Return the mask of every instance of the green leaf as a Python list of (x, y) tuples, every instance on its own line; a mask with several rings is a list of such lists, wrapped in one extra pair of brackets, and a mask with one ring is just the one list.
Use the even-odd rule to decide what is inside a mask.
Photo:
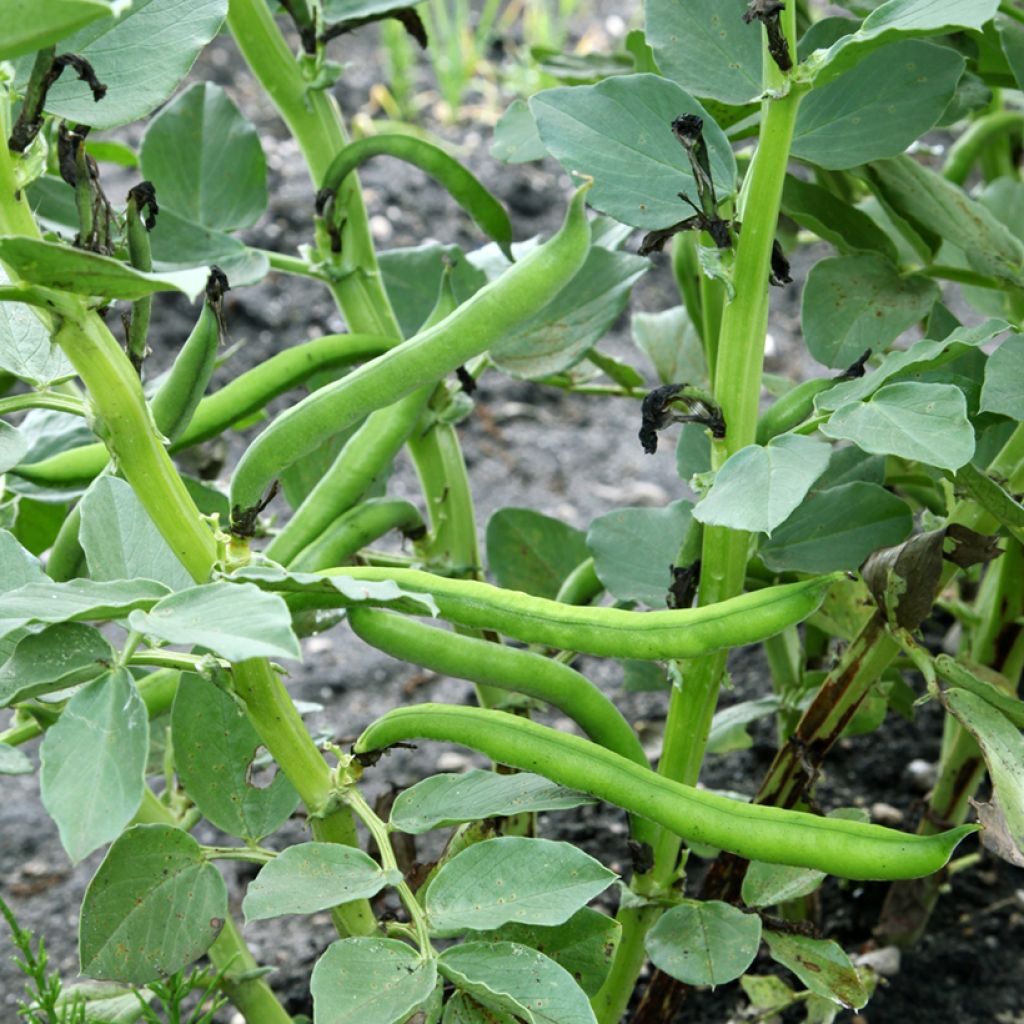
[(393, 828), (406, 833), (419, 834), (435, 829), (493, 817), (511, 816), (527, 812), (567, 809), (591, 803), (591, 798), (556, 784), (541, 776), (525, 772), (506, 775), (474, 768), (466, 773), (434, 775), (399, 793), (391, 810), (390, 823)]
[(49, 90), (45, 110), (72, 122), (88, 124), (95, 129), (109, 128), (142, 118), (165, 101), (188, 72), (200, 50), (216, 35), (227, 13), (227, 0), (191, 0), (186, 5), (177, 0), (134, 0), (129, 10), (117, 20), (105, 19), (93, 23), (62, 43), (61, 52), (74, 52), (89, 61), (100, 81), (107, 85), (107, 95), (97, 104), (86, 84), (66, 74)]
[(130, 485), (121, 479), (110, 476), (100, 476), (89, 488), (81, 502), (81, 523), (79, 537), (88, 564), (90, 576), (96, 581), (127, 580), (138, 578), (158, 581), (174, 591), (192, 586), (192, 578), (159, 532)]
[(861, 481), (853, 482), (812, 493), (759, 548), (759, 554), (767, 566), (775, 572), (789, 571), (824, 573), (836, 570), (856, 570), (873, 551), (899, 544), (913, 530), (913, 514), (904, 501), (878, 485)]
[(758, 907), (776, 906), (816, 892), (826, 877), (825, 873), (812, 869), (754, 861), (749, 866), (742, 885), (742, 899), (747, 906)]
[(0, 420), (0, 474), (4, 473), (21, 463), (28, 451), (28, 445), (24, 437), (18, 429), (5, 421)]
[(314, 965), (310, 983), (316, 1024), (400, 1024), (431, 995), (437, 982), (437, 964), (435, 959), (423, 959), (407, 944), (393, 939), (358, 937), (333, 942)]
[(113, 258), (71, 247), (65, 244), (15, 236), (0, 239), (0, 258), (10, 266), (27, 282), (84, 295), (96, 295), (111, 299), (135, 300), (160, 291), (180, 291), (193, 300), (204, 291), (209, 269), (203, 268), (159, 273), (139, 271)]
[(257, 786), (252, 780), (253, 763), (262, 742), (238, 703), (214, 682), (191, 673), (182, 673), (171, 713), (171, 727), (176, 768), (183, 786), (205, 818), (225, 832), (255, 842), (276, 831), (287, 820), (298, 804), (298, 795), (284, 773), (278, 772), (267, 787)]
[(573, 977), (588, 996), (593, 996), (602, 986), (611, 966), (622, 931), (621, 925), (614, 919), (592, 908), (584, 907), (562, 924), (553, 926), (528, 925), (509, 923), (480, 937), (485, 941), (505, 941), (527, 946), (544, 954), (565, 969)]
[(567, 171), (587, 174), (596, 179), (587, 200), (594, 207), (633, 227), (652, 229), (664, 227), (687, 217), (691, 211), (676, 197), (679, 190), (697, 198), (691, 169), (684, 150), (671, 131), (672, 120), (687, 112), (702, 117), (712, 173), (719, 199), (725, 198), (735, 191), (736, 167), (729, 141), (700, 103), (669, 80), (648, 74), (611, 78), (597, 85), (546, 90), (532, 97), (529, 104), (545, 146)]
[(821, 65), (814, 83), (819, 86), (831, 80), (875, 50), (893, 40), (946, 33), (965, 28), (978, 30), (993, 17), (998, 7), (998, 0), (889, 0), (870, 13), (858, 30), (843, 37), (833, 45), (815, 62)]
[(418, 615), (438, 616), (436, 603), (430, 595), (404, 591), (393, 581), (370, 582), (353, 580), (344, 576), (326, 577), (308, 573), (293, 573), (276, 567), (251, 565), (233, 573), (231, 579), (238, 581), (252, 582), (263, 590), (292, 596), (306, 607), (329, 608), (341, 608), (362, 604)]
[(468, 847), (443, 866), (426, 890), (425, 907), (433, 929), (439, 933), (455, 933), (470, 929), (479, 931), (497, 928), (508, 922), (547, 925), (562, 924), (615, 880), (615, 874), (569, 843), (509, 836), (484, 841)]
[(746, 24), (742, 17), (747, 8), (747, 0), (686, 0), (684, 5), (675, 0), (648, 0), (645, 4), (645, 28), (647, 41), (663, 74), (694, 95), (711, 97), (731, 105), (743, 104), (762, 95), (762, 32), (758, 23)]
[[(73, 378), (75, 371), (59, 346), (52, 342), (48, 331), (30, 307), (21, 303), (1, 301), (0, 306), (0, 369), (35, 387), (43, 388)], [(7, 274), (0, 267), (0, 284), (10, 283)]]
[(539, 136), (536, 123), (525, 99), (516, 99), (506, 109), (495, 126), (493, 139), (489, 152), (494, 159), (511, 164), (525, 163), (545, 158), (548, 154)]
[(922, 339), (906, 349), (891, 351), (874, 370), (860, 378), (840, 382), (815, 397), (815, 412), (832, 411), (847, 403), (866, 399), (889, 380), (911, 372), (922, 372), (935, 369), (988, 342), (1008, 327), (1004, 320), (990, 319), (977, 326), (956, 328), (944, 340)]
[(981, 749), (991, 779), (995, 799), (1003, 814), (1008, 832), (1019, 854), (1024, 855), (1024, 738), (1018, 728), (1011, 724), (1003, 714), (979, 696), (959, 688), (951, 688), (945, 692), (943, 700), (948, 709), (974, 738)]
[(806, 343), (814, 358), (825, 365), (836, 369), (847, 367), (868, 348), (876, 350), (888, 347), (904, 330), (923, 319), (940, 295), (936, 282), (921, 276), (903, 276), (895, 265), (882, 256), (866, 253), (823, 259), (811, 268), (803, 294), (802, 319)]
[(751, 748), (753, 741), (746, 728), (751, 723), (776, 712), (781, 705), (780, 699), (774, 695), (753, 700), (740, 702), (718, 710), (713, 717), (707, 743), (707, 752), (713, 754), (722, 754)]
[(202, 267), (205, 274), (210, 264), (216, 264), (228, 277), (232, 288), (253, 284), (261, 280), (269, 270), (269, 259), (264, 253), (248, 247), (232, 236), (194, 223), (169, 210), (162, 209), (150, 237), (155, 271), (162, 273), (180, 271), (193, 267)]
[(308, 842), (289, 847), (264, 866), (248, 887), (242, 904), (246, 922), (261, 920), (288, 914), (309, 914), (354, 900), (371, 898), (386, 886), (394, 884), (402, 878), (397, 871), (385, 871), (370, 857), (358, 849), (334, 843)]
[(54, 1007), (67, 1015), (61, 1021), (75, 1022), (75, 1003), (83, 1003), (85, 1008), (84, 1024), (135, 1024), (143, 1012), (143, 1002), (150, 1004), (155, 996), (147, 989), (135, 989), (109, 983), (87, 981), (70, 985), (63, 985)]
[(706, 524), (769, 534), (789, 517), (828, 465), (830, 449), (819, 441), (799, 435), (785, 434), (771, 440), (767, 446), (749, 445), (732, 455), (720, 469), (710, 490), (693, 509), (693, 517)]
[(666, 607), (668, 590), (672, 580), (672, 568), (675, 564), (691, 521), (692, 502), (676, 501), (663, 508), (625, 508), (612, 511), (593, 520), (586, 536), (586, 544), (594, 559), (595, 571), (607, 590), (617, 599), (623, 601), (640, 601), (653, 608)]
[(564, 580), (589, 554), (583, 532), (556, 519), (526, 508), (502, 508), (487, 522), (486, 545), (488, 566), (498, 585), (506, 589), (521, 591), (535, 596), (554, 598)]
[(0, 530), (0, 593), (15, 590), (29, 583), (44, 584), (49, 581), (39, 561), (19, 543), (16, 537), (9, 530)]
[(787, 174), (785, 178), (781, 206), (782, 211), (799, 225), (815, 233), (819, 237), (835, 246), (843, 254), (850, 255), (862, 252), (874, 252), (896, 263), (898, 256), (896, 245), (872, 218), (855, 206), (845, 202), (829, 190), (812, 182)]
[(791, 1005), (795, 1000), (795, 993), (783, 980), (773, 975), (751, 975), (747, 974), (740, 978), (740, 984), (752, 1005), (759, 1010), (781, 1010)]
[(488, 1008), (481, 1004), (465, 993), (457, 991), (446, 1004), (442, 1024), (519, 1024), (519, 1019), (501, 1011)]
[(1024, 335), (1016, 334), (1008, 338), (989, 358), (986, 365), (984, 384), (981, 397), (980, 411), (997, 413), (1018, 420), (1024, 419)]
[(219, 85), (199, 81), (180, 94), (150, 122), (140, 148), (141, 174), (155, 185), (162, 215), (165, 208), (200, 226), (228, 232), (255, 224), (267, 206), (266, 162), (257, 132)]
[(676, 451), (676, 469), (681, 480), (687, 483), (695, 474), (708, 472), (711, 467), (711, 441), (706, 427), (698, 423), (684, 423), (680, 430)]
[(867, 1003), (868, 995), (854, 967), (841, 947), (832, 940), (821, 940), (799, 935), (791, 935), (765, 929), (764, 936), (772, 958), (793, 972), (809, 990), (845, 1007), (858, 1009)]
[(263, 592), (255, 585), (218, 582), (182, 590), (160, 601), (147, 612), (135, 611), (128, 618), (132, 629), (169, 643), (204, 647), (229, 661), (241, 661), (256, 657), (279, 657), (301, 660), (301, 651), (291, 627), (287, 606), (279, 596)]
[(0, 636), (5, 636), (14, 629), (37, 622), (46, 623), (89, 620), (99, 621), (122, 618), (133, 609), (150, 607), (168, 593), (167, 587), (152, 581), (140, 580), (99, 583), (85, 579), (77, 579), (58, 584), (48, 581), (32, 582), (0, 595)]
[(95, 628), (79, 623), (58, 623), (19, 640), (10, 658), (0, 669), (0, 707), (5, 705), (69, 687), (94, 678), (107, 670), (116, 653), (107, 639)]
[(47, 731), (40, 749), (42, 803), (58, 825), (62, 844), (75, 864), (99, 847), (117, 837), (138, 810), (143, 796), (149, 732), (147, 710), (127, 669), (117, 668), (86, 685), (71, 698), (57, 722)]
[(846, 404), (838, 409), (820, 430), (826, 437), (851, 441), (865, 451), (877, 454), (892, 454), (953, 471), (971, 460), (975, 445), (973, 429), (967, 417), (966, 401), (960, 388), (947, 384), (899, 383), (884, 386), (867, 402)]
[(30, 774), (33, 770), (32, 764), (26, 755), (16, 748), (4, 743), (0, 743), (0, 775), (9, 775)]
[(501, 336), (490, 349), (490, 356), (497, 368), (511, 375), (529, 379), (564, 372), (580, 361), (591, 347), (608, 331), (628, 302), (632, 285), (649, 269), (650, 261), (630, 253), (613, 251), (600, 246), (593, 246), (582, 268), (569, 284), (542, 309), (512, 331)]
[(1024, 88), (1024, 27), (1020, 23), (1007, 19), (997, 19), (996, 24), (1000, 43), (1003, 53), (1016, 81), (1018, 88)]
[(43, 49), (76, 32), (88, 24), (102, 18), (109, 18), (114, 10), (108, 0), (48, 0), (44, 18), (40, 17), (39, 0), (7, 0), (4, 6), (4, 33), (0, 46), (0, 60), (8, 60)]
[(969, 266), (981, 274), (991, 276), (1004, 283), (1019, 287), (1024, 283), (1024, 243), (1012, 233), (1009, 227), (982, 203), (972, 200), (961, 188), (906, 155), (894, 159), (874, 162), (868, 170), (872, 184), (879, 189), (888, 206), (911, 222), (924, 224), (937, 235), (963, 250)]
[(964, 59), (952, 49), (914, 40), (896, 42), (870, 54), (851, 70), (823, 86), (813, 89), (802, 101), (797, 117), (791, 151), (794, 156), (828, 169), (842, 169), (902, 153), (912, 142), (938, 122), (954, 94), (964, 69)]
[[(383, 280), (404, 337), (410, 337), (417, 332), (434, 308), (439, 293), (442, 276), (446, 267), (450, 267), (450, 281), (458, 302), (462, 303), (486, 283), (487, 278), (484, 272), (468, 260), (466, 254), (457, 246), (447, 246), (431, 241), (416, 247), (394, 249), (380, 253), (378, 259)], [(483, 248), (500, 252), (495, 244)]]
[(511, 942), (469, 942), (447, 949), (437, 961), (441, 973), (459, 989), (491, 1009), (512, 1013), (530, 1024), (596, 1024), (596, 1019), (585, 994), (567, 971), (539, 952)]
[(81, 972), (88, 977), (144, 985), (181, 969), (196, 960), (210, 947), (223, 925), (228, 909), (226, 885), (217, 869), (207, 862), (197, 841), (179, 828), (167, 825), (139, 825), (128, 830), (111, 847), (87, 889), (82, 906), (79, 936)]
[(716, 901), (683, 903), (670, 909), (656, 923), (646, 937), (645, 947), (652, 963), (661, 970), (680, 981), (693, 985), (717, 985), (733, 980), (743, 974), (756, 955), (761, 937), (761, 921), (756, 915), (748, 914), (731, 905)]
[(662, 384), (684, 382), (700, 388), (708, 388), (707, 364), (698, 334), (684, 306), (678, 306), (654, 313), (635, 312), (631, 319), (631, 332), (634, 343), (648, 356)]

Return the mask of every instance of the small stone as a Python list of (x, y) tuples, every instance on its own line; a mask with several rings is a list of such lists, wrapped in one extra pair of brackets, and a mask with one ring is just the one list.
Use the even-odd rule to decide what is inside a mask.
[(436, 762), (437, 770), (443, 772), (460, 772), (469, 768), (471, 763), (469, 758), (465, 755), (456, 751), (445, 751), (440, 754)]
[(855, 962), (858, 966), (865, 966), (870, 968), (876, 973), (885, 977), (893, 977), (899, 973), (901, 965), (901, 950), (895, 946), (885, 946), (868, 952), (856, 957)]
[(919, 758), (908, 763), (905, 770), (908, 778), (915, 790), (921, 793), (926, 793), (932, 789), (937, 779), (937, 765)]
[(372, 236), (377, 241), (389, 241), (393, 234), (393, 229), (391, 224), (386, 217), (379, 215), (374, 215), (369, 220), (369, 225)]
[(883, 802), (876, 802), (871, 805), (870, 811), (871, 819), (879, 824), (890, 827), (896, 827), (900, 825), (904, 818), (903, 812), (899, 809), (890, 804)]

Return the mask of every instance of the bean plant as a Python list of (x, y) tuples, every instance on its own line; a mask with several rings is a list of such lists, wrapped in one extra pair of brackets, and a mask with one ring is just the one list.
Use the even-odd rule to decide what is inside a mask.
[[(224, 998), (251, 1024), (291, 1021), (245, 938), (217, 863), (248, 860), (255, 871), (240, 903), (247, 933), (273, 935), (277, 917), (328, 912), (338, 937), (318, 955), (309, 983), (315, 1024), (580, 1024), (670, 1021), (690, 988), (739, 981), (759, 1014), (799, 1005), (814, 1022), (867, 1004), (875, 977), (817, 929), (811, 897), (827, 877), (892, 883), (878, 935), (906, 946), (921, 933), (966, 839), (1021, 864), (1024, 707), (1016, 696), (1024, 658), (1024, 336), (1021, 149), (1024, 12), (999, 0), (890, 0), (826, 18), (797, 0), (650, 0), (625, 52), (508, 108), (495, 132), (494, 157), (516, 162), (551, 156), (576, 180), (561, 227), (549, 238), (518, 242), (502, 204), (447, 151), (406, 133), (351, 141), (332, 93), (352, 31), (384, 18), (424, 41), (418, 9), (385, 0), (118, 0), (9, 1), (0, 42), (0, 343), (1, 397), (0, 702), (13, 713), (0, 737), (0, 772), (38, 772), (41, 800), (72, 863), (105, 849), (79, 911), (80, 984), (29, 965), (39, 993), (19, 1011), (29, 1020), (176, 1020), (195, 986), (194, 1020), (209, 1020)], [(480, 376), (498, 373), (587, 397), (636, 436), (636, 476), (676, 442), (680, 497), (663, 508), (618, 508), (581, 531), (525, 508), (498, 511), (482, 554), (459, 431)], [(315, 740), (281, 679), (304, 637), (334, 627), (340, 639), (476, 685), (474, 706), (408, 702), (373, 722), (352, 745), (347, 721)], [(916, 831), (897, 831), (816, 799), (815, 785), (835, 743), (930, 702), (944, 719), (938, 777)], [(225, 29), (295, 140), (310, 173), (308, 238), (296, 253), (257, 250), (238, 237), (267, 207), (266, 170), (258, 134), (223, 90), (203, 80), (178, 90), (200, 49)], [(230, 321), (230, 291), (258, 286), (269, 271), (313, 279), (335, 299), (347, 332), (296, 341), (210, 392)], [(444, 243), (376, 253), (356, 174), (369, 159), (409, 162), (449, 192), (483, 237), (476, 253)], [(577, 655), (621, 661), (631, 677), (669, 691), (663, 749), (655, 765), (616, 703), (572, 665)], [(432, 741), (460, 744), (489, 758), (493, 769), (426, 776), (384, 809), (366, 796), (389, 748)], [(801, 320), (811, 378), (798, 383), (763, 373), (770, 294), (790, 285), (789, 255), (808, 240)], [(564, 811), (599, 799), (628, 816), (633, 865), (622, 877), (574, 845), (537, 834)], [(707, 755), (739, 746), (756, 718), (773, 720), (779, 750), (751, 800), (697, 787)], [(659, 381), (596, 348), (652, 260), (672, 268), (680, 305), (633, 318), (635, 342)], [(165, 375), (152, 373), (147, 339), (154, 298), (171, 291), (193, 299), (195, 324)], [(225, 489), (187, 475), (178, 454), (257, 423)], [(762, 643), (772, 681), (757, 699), (717, 710), (730, 650)], [(403, 448), (418, 472), (422, 501), (389, 497), (382, 481)], [(437, 861), (413, 871), (403, 854), (409, 837), (449, 829)], [(749, 972), (763, 945), (787, 981)], [(275, 835), (298, 812), (305, 840), (288, 846)], [(557, 708), (566, 729), (544, 724), (537, 704)], [(135, 183), (112, 195), (111, 164)], [(39, 738), (38, 765), (19, 747)], [(141, 121), (142, 132), (98, 133)], [(5, 911), (23, 952), (30, 941)]]

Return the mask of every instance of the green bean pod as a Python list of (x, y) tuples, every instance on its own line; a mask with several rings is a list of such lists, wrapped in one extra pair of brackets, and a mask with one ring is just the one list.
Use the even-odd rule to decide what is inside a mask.
[(675, 782), (591, 742), (503, 712), (476, 708), (426, 704), (395, 709), (373, 723), (358, 739), (353, 750), (362, 755), (417, 738), (455, 742), (480, 752), (497, 762), (542, 775), (560, 784), (592, 795), (656, 822), (689, 842), (708, 845), (748, 859), (811, 868), (849, 879), (895, 879), (928, 876), (945, 865), (959, 841), (978, 827), (969, 824), (932, 836), (916, 836), (879, 826), (740, 802)]
[(211, 267), (203, 306), (198, 321), (177, 356), (172, 367), (150, 403), (157, 428), (171, 443), (180, 437), (197, 409), (215, 369), (218, 349), (224, 338), (223, 295), (228, 288), (227, 277), (216, 267)]
[(312, 572), (345, 562), (363, 547), (395, 528), (408, 535), (418, 535), (425, 532), (425, 526), (419, 510), (405, 500), (378, 498), (363, 502), (343, 514), (320, 536), (289, 563), (289, 568), (297, 572)]
[(322, 187), (336, 192), (348, 174), (372, 158), (381, 155), (392, 156), (417, 167), (433, 177), (472, 218), (483, 231), (498, 244), (504, 254), (511, 260), (512, 227), (504, 207), (464, 166), (440, 148), (413, 136), (404, 134), (380, 134), (349, 143), (339, 152), (326, 171)]
[(827, 377), (808, 380), (798, 384), (772, 404), (757, 420), (756, 443), (763, 446), (774, 437), (793, 429), (809, 417), (814, 412), (814, 400), (817, 395), (836, 385), (836, 380)]
[(562, 227), (555, 236), (506, 270), (499, 278), (483, 287), (448, 317), (336, 382), (318, 390), (274, 420), (243, 454), (232, 479), (230, 503), (242, 513), (256, 508), (271, 482), (287, 467), (337, 433), (374, 411), (455, 370), (459, 365), (486, 351), (501, 334), (528, 319), (570, 282), (585, 261), (591, 238), (584, 202), (587, 184), (575, 193)]
[[(431, 594), (443, 618), (458, 625), (478, 629), (489, 629), (524, 642), (577, 651), (598, 656), (652, 660), (691, 658), (714, 651), (763, 640), (808, 617), (819, 607), (828, 588), (844, 574), (835, 573), (798, 582), (765, 588), (708, 606), (677, 610), (638, 612), (607, 607), (573, 606), (472, 580), (448, 579), (417, 570), (370, 567), (346, 567), (327, 570), (322, 574), (371, 581), (393, 580), (402, 590)], [(315, 606), (330, 595), (302, 594), (296, 605)]]
[[(355, 364), (374, 358), (395, 344), (395, 339), (380, 336), (351, 334), (334, 334), (311, 340), (280, 352), (230, 382), (213, 394), (202, 399), (191, 421), (169, 450), (174, 453), (212, 438), (235, 423), (252, 416), (277, 396), (297, 386), (314, 374)], [(87, 483), (99, 475), (107, 464), (109, 456), (106, 447), (100, 442), (70, 449), (38, 462), (18, 467), (17, 474), (40, 484), (55, 486), (75, 486)]]
[(392, 656), (438, 673), (517, 693), (549, 703), (573, 719), (593, 741), (640, 765), (647, 766), (648, 761), (636, 733), (613, 703), (588, 679), (570, 667), (535, 653), (429, 626), (397, 614), (353, 606), (348, 613), (348, 624), (363, 641)]

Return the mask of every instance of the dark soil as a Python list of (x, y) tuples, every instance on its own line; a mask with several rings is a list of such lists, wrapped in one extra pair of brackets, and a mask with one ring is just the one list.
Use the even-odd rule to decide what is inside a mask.
[[(494, 511), (507, 505), (531, 507), (584, 529), (592, 518), (614, 508), (633, 505), (661, 506), (686, 492), (676, 475), (671, 443), (653, 457), (644, 456), (636, 439), (638, 408), (624, 400), (595, 401), (491, 374), (481, 382), (475, 413), (460, 426), (481, 528)], [(1024, 873), (983, 855), (978, 866), (953, 878), (924, 938), (856, 1019), (876, 1022), (1024, 1023)], [(7, 778), (0, 813), (0, 885), (22, 923), (45, 936), (54, 967), (75, 978), (77, 907), (102, 854), (70, 867), (52, 822), (41, 810), (35, 776)], [(294, 696), (324, 705), (309, 722), (314, 730), (349, 740), (378, 715), (402, 702), (471, 700), (469, 684), (432, 677), (363, 647), (342, 627), (305, 643), (306, 661), (291, 672)], [(881, 731), (839, 743), (817, 795), (824, 807), (887, 804), (913, 829), (927, 783), (909, 764), (937, 760), (941, 730), (936, 714), (920, 713), (913, 724), (891, 714)], [(229, 41), (221, 39), (203, 55), (194, 75), (224, 85), (263, 133), (270, 169), (272, 205), (248, 241), (287, 253), (309, 239), (313, 196), (299, 153), (243, 68)], [(326, 292), (313, 282), (273, 274), (258, 287), (231, 292), (228, 311), (232, 341), (245, 341), (230, 370), (238, 373), (280, 348), (343, 326)], [(380, 160), (361, 175), (374, 231), (382, 248), (417, 244), (431, 237), (473, 248), (483, 243), (447, 197), (417, 170)], [(500, 165), (489, 157), (490, 127), (470, 124), (452, 128), (428, 125), (457, 145), (469, 166), (509, 208), (518, 237), (551, 232), (560, 221), (569, 189), (568, 177), (552, 162), (521, 166)], [(255, 956), (278, 970), (270, 979), (293, 1013), (309, 1012), (308, 977), (314, 960), (335, 937), (326, 914), (255, 924), (245, 930)], [(615, 870), (629, 871), (623, 813), (601, 805), (542, 817), (543, 835), (574, 841)], [(885, 887), (879, 884), (831, 884), (822, 896), (822, 930), (852, 952), (869, 947)], [(370, 797), (408, 785), (438, 770), (456, 770), (479, 762), (464, 751), (433, 744), (386, 758), (367, 775)], [(579, 667), (612, 693), (656, 758), (667, 705), (665, 693), (623, 693), (617, 666), (584, 658)], [(774, 292), (768, 370), (802, 376), (810, 369), (798, 340), (799, 283)], [(773, 753), (772, 732), (766, 723), (750, 750), (709, 759), (703, 782), (711, 788), (753, 793)], [(349, 66), (339, 97), (347, 116), (363, 106), (379, 70), (371, 33), (348, 43)], [(714, 1024), (741, 1019), (745, 1001), (736, 986), (693, 993), (679, 1019)], [(759, 655), (738, 651), (731, 664), (732, 686), (722, 701), (742, 701), (771, 691), (770, 679)], [(164, 301), (158, 310), (155, 364), (166, 363), (190, 327), (194, 313), (183, 303)], [(663, 258), (635, 288), (633, 310), (659, 310), (679, 302)], [(5, 957), (0, 965), (0, 1019), (12, 1021), (21, 977)], [(651, 371), (630, 341), (625, 316), (600, 347)], [(401, 458), (389, 485), (391, 492), (416, 500), (417, 486), (411, 467)], [(271, 842), (283, 845), (308, 838), (300, 821), (295, 820)], [(248, 869), (226, 865), (236, 908)], [(809, 262), (804, 253), (793, 268), (799, 282)], [(755, 970), (774, 970), (766, 956)]]

